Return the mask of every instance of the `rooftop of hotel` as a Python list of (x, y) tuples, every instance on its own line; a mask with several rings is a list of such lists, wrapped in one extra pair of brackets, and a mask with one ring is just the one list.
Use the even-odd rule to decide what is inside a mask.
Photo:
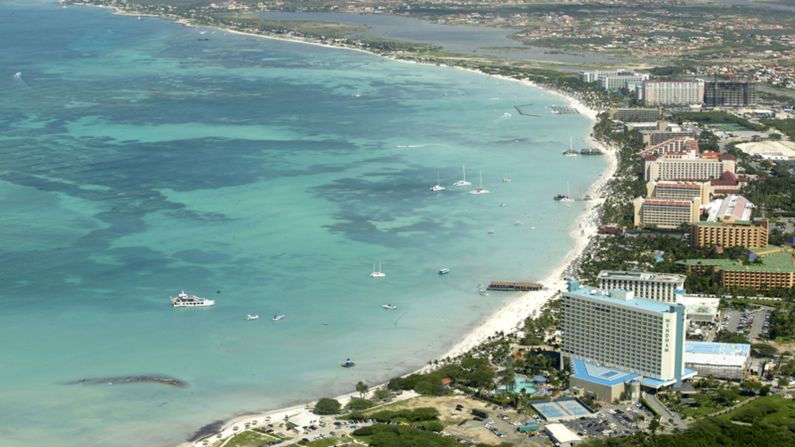
[(667, 282), (674, 282), (676, 283), (685, 281), (686, 276), (681, 274), (649, 272), (634, 272), (614, 270), (603, 270), (598, 273), (598, 278), (603, 279), (611, 278), (612, 279), (625, 279), (650, 281)]
[(722, 199), (718, 199), (709, 203), (708, 208), (709, 215), (706, 221), (714, 222), (720, 220), (741, 220), (745, 221), (750, 220), (755, 205), (743, 196), (739, 195), (730, 195)]
[[(613, 386), (635, 380), (639, 380), (642, 386), (657, 389), (674, 384), (676, 379), (666, 380), (662, 380), (643, 376), (616, 368), (607, 367), (583, 360), (579, 359), (571, 359), (572, 375), (571, 377), (577, 379), (596, 384), (608, 386)], [(691, 369), (684, 368), (683, 379), (694, 377), (697, 373)]]
[(677, 303), (683, 304), (687, 311), (688, 315), (707, 315), (714, 316), (718, 314), (720, 299), (711, 297), (705, 297), (686, 295), (677, 297)]
[(730, 222), (719, 222), (701, 221), (693, 223), (692, 225), (701, 226), (726, 227), (737, 226), (746, 226), (754, 224), (757, 225), (766, 225), (768, 221), (762, 220), (737, 220)]
[(647, 199), (643, 200), (643, 205), (654, 205), (675, 206), (691, 206), (692, 201), (673, 200), (651, 199)]
[(650, 300), (642, 298), (634, 298), (634, 292), (617, 289), (607, 290), (578, 285), (574, 289), (574, 285), (570, 283), (567, 294), (580, 297), (586, 298), (591, 300), (633, 309), (656, 313), (669, 313), (674, 311), (676, 305), (668, 304), (658, 301)]
[(659, 181), (655, 183), (656, 188), (657, 187), (680, 188), (684, 189), (701, 188), (703, 184), (696, 182), (672, 181)]
[(682, 261), (677, 262), (687, 266), (694, 266), (698, 265), (709, 266), (714, 266), (726, 271), (742, 271), (766, 273), (795, 273), (795, 259), (792, 250), (774, 246), (769, 246), (762, 249), (755, 249), (751, 250), (754, 254), (758, 256), (761, 263), (756, 263), (744, 264), (740, 261), (729, 259), (690, 259)]
[(686, 342), (684, 358), (686, 363), (741, 367), (746, 363), (750, 354), (750, 344), (730, 343), (696, 342)]

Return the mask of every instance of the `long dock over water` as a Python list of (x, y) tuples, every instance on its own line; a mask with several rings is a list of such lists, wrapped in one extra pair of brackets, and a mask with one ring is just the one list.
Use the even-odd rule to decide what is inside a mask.
[(543, 289), (543, 285), (539, 283), (529, 282), (520, 282), (498, 281), (491, 281), (486, 289), (496, 291), (516, 292), (523, 291), (537, 291)]

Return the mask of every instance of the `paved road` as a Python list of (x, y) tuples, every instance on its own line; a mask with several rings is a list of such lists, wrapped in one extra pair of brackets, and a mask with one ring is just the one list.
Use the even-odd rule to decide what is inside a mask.
[(679, 414), (668, 409), (655, 395), (649, 394), (644, 392), (642, 395), (654, 410), (661, 415), (661, 423), (671, 423), (672, 420), (674, 428), (686, 428), (686, 423), (681, 418)]

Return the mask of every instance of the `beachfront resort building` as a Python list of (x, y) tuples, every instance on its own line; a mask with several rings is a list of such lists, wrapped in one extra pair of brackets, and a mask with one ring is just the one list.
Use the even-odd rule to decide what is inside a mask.
[(710, 181), (711, 192), (712, 196), (723, 196), (731, 194), (740, 194), (743, 186), (747, 185), (747, 179), (738, 177), (736, 174), (729, 172), (724, 172), (720, 178), (711, 180)]
[(710, 192), (710, 184), (706, 182), (691, 182), (669, 181), (661, 181), (657, 182), (651, 182), (647, 183), (647, 197), (662, 200), (689, 200), (696, 197), (700, 199), (701, 203), (705, 203), (709, 202)]
[(685, 342), (685, 348), (684, 361), (687, 368), (697, 371), (699, 376), (710, 376), (721, 379), (732, 380), (742, 380), (748, 368), (750, 357), (750, 344), (732, 343), (690, 342)]
[(631, 123), (638, 122), (642, 123), (655, 122), (659, 121), (661, 117), (661, 111), (657, 108), (612, 108), (609, 112), (610, 119), (627, 123)]
[(763, 219), (755, 220), (736, 220), (730, 223), (722, 222), (696, 222), (690, 226), (690, 240), (692, 245), (700, 247), (716, 246), (726, 248), (732, 247), (757, 248), (763, 248), (768, 246), (768, 222)]
[(632, 291), (636, 297), (646, 299), (670, 303), (675, 303), (678, 291), (684, 289), (684, 284), (687, 276), (679, 274), (646, 272), (634, 272), (607, 270), (601, 270), (597, 277), (599, 284), (599, 288), (603, 290), (611, 290), (618, 289)]
[(708, 214), (707, 221), (712, 222), (724, 222), (729, 223), (739, 221), (746, 221), (751, 218), (755, 205), (746, 198), (740, 195), (729, 195), (724, 198), (718, 199), (711, 202), (706, 206)]
[(570, 280), (568, 290), (562, 294), (561, 303), (562, 357), (571, 362), (574, 374), (569, 378), (572, 386), (597, 394), (598, 398), (614, 400), (615, 393), (622, 393), (638, 379), (641, 386), (656, 388), (676, 384), (696, 373), (685, 370), (683, 360), (686, 323), (684, 306), (676, 303), (669, 303), (639, 298), (630, 290), (606, 290), (581, 286), (577, 280)]
[(644, 130), (640, 131), (643, 140), (643, 144), (646, 146), (659, 144), (672, 138), (681, 137), (695, 137), (695, 132), (691, 131), (659, 129), (657, 130)]
[(642, 157), (658, 157), (670, 155), (684, 155), (689, 154), (694, 157), (699, 153), (699, 146), (698, 142), (695, 138), (687, 136), (681, 137), (682, 136), (669, 139), (661, 143), (649, 146), (643, 149), (639, 154)]
[(643, 82), (649, 79), (649, 74), (639, 74), (632, 71), (622, 69), (609, 71), (602, 70), (590, 71), (580, 71), (579, 76), (580, 82), (592, 83), (596, 83), (602, 88), (609, 91), (616, 91), (624, 89), (633, 88), (637, 85), (642, 85)]
[(659, 105), (665, 106), (670, 105), (682, 105), (701, 104), (704, 99), (704, 93), (705, 85), (703, 80), (687, 81), (657, 81), (645, 80), (642, 85), (641, 93), (644, 104), (648, 106)]
[(674, 229), (678, 228), (683, 224), (695, 223), (699, 221), (700, 214), (701, 198), (695, 197), (688, 200), (670, 200), (638, 197), (633, 201), (634, 211), (634, 225), (637, 227), (650, 227), (664, 229)]
[(705, 88), (704, 103), (708, 106), (745, 106), (756, 105), (758, 101), (755, 83), (747, 81), (717, 81), (706, 81)]
[(772, 289), (786, 289), (795, 287), (795, 249), (788, 247), (766, 246), (768, 247), (751, 249), (748, 259), (735, 260), (731, 259), (691, 259), (677, 262), (686, 268), (687, 272), (699, 272), (704, 273), (712, 271), (717, 277), (722, 288), (754, 289), (758, 292), (762, 292)]
[(707, 181), (721, 178), (722, 174), (726, 172), (735, 173), (736, 159), (733, 155), (708, 151), (700, 154), (694, 154), (690, 152), (678, 154), (669, 154), (661, 156), (650, 156), (645, 158), (644, 165), (644, 178), (645, 182), (662, 180), (671, 181)]

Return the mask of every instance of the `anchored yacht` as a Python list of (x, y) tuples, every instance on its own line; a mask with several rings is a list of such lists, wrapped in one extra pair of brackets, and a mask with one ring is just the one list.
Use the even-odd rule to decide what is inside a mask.
[(171, 298), (172, 306), (175, 307), (204, 307), (213, 306), (216, 301), (204, 298), (203, 298), (185, 293), (183, 289), (177, 296)]

